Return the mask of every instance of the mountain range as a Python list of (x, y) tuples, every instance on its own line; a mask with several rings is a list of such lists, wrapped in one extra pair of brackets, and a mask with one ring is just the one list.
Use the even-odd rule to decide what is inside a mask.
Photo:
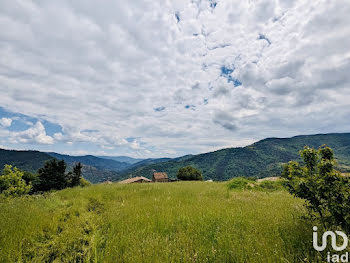
[(124, 156), (94, 156), (90, 155), (82, 156), (76, 156), (64, 155), (52, 152), (48, 153), (36, 151), (17, 151), (0, 149), (0, 166), (10, 164), (19, 168), (33, 172), (44, 165), (45, 161), (53, 158), (64, 160), (67, 164), (69, 170), (77, 162), (83, 163), (83, 176), (94, 184), (108, 180), (115, 181), (134, 176), (144, 176), (150, 178), (154, 170), (168, 173), (169, 177), (175, 178), (179, 168), (190, 165), (202, 171), (205, 179), (224, 180), (239, 176), (263, 177), (280, 175), (283, 164), (291, 160), (300, 160), (299, 151), (306, 145), (317, 148), (324, 144), (330, 146), (334, 151), (338, 163), (337, 168), (343, 172), (350, 172), (350, 133), (335, 133), (333, 134), (302, 135), (289, 138), (268, 138), (244, 147), (229, 148), (207, 153), (195, 155), (188, 155), (176, 158), (142, 159), (136, 159)]
[(143, 159), (129, 157), (127, 156), (96, 156), (100, 158), (101, 158), (114, 160), (120, 162), (122, 162), (130, 164), (134, 164), (143, 160)]

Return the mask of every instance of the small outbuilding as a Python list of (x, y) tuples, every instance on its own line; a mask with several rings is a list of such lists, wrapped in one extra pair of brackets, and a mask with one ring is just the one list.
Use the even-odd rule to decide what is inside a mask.
[(167, 173), (163, 172), (153, 172), (152, 181), (155, 182), (169, 182), (169, 179)]
[(152, 182), (151, 180), (142, 176), (138, 177), (135, 177), (129, 178), (125, 180), (118, 182), (122, 184), (138, 183), (148, 183)]

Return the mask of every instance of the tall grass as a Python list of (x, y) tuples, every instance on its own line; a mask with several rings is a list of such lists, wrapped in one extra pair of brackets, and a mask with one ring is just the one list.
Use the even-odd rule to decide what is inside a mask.
[(44, 196), (20, 198), (0, 201), (0, 262), (318, 262), (318, 258), (312, 247), (312, 225), (300, 218), (304, 213), (302, 201), (294, 198), (285, 191), (268, 192), (251, 190), (239, 191), (229, 191), (224, 183), (191, 182), (141, 184), (127, 185), (96, 185), (85, 188), (67, 189)]

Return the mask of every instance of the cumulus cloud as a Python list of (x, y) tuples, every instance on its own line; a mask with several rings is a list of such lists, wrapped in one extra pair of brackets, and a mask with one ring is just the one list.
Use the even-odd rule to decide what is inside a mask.
[[(287, 136), (304, 133), (337, 132), (349, 131), (350, 125), (342, 118), (349, 115), (350, 83), (349, 71), (350, 67), (350, 36), (349, 21), (350, 5), (348, 1), (265, 0), (243, 1), (234, 0), (202, 1), (181, 0), (177, 1), (91, 1), (23, 1), (3, 0), (0, 12), (0, 26), (7, 29), (0, 32), (0, 105), (8, 111), (23, 114), (60, 125), (63, 130), (52, 135), (47, 134), (41, 122), (23, 132), (9, 132), (13, 142), (80, 146), (93, 145), (109, 154), (128, 154), (136, 156), (159, 156), (203, 152), (224, 147), (241, 145), (249, 141), (271, 136)], [(87, 152), (89, 148), (78, 149)]]
[(12, 132), (10, 135), (9, 141), (13, 143), (34, 144), (52, 144), (54, 143), (54, 139), (50, 136), (47, 135), (46, 132), (44, 125), (40, 122), (38, 121), (37, 123), (28, 129), (23, 131), (17, 132)]
[(12, 119), (8, 118), (1, 118), (0, 121), (0, 125), (4, 126), (5, 127), (10, 127), (12, 123)]

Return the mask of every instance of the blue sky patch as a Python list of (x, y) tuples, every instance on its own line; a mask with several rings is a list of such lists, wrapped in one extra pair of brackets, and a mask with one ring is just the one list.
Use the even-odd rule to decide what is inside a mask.
[(259, 33), (258, 41), (259, 40), (266, 40), (267, 41), (269, 45), (271, 45), (271, 41), (264, 35)]
[(160, 112), (165, 110), (165, 107), (163, 106), (161, 106), (153, 109), (155, 110), (153, 111)]
[(190, 109), (195, 110), (195, 107), (197, 106), (193, 105), (186, 105), (185, 107), (186, 109)]
[(217, 5), (217, 2), (212, 0), (209, 0), (210, 3), (210, 7), (214, 9)]
[(229, 75), (227, 79), (228, 83), (232, 82), (233, 83), (235, 87), (241, 86), (243, 84), (237, 79), (233, 78), (230, 76)]
[(50, 136), (52, 136), (56, 133), (63, 133), (62, 128), (61, 126), (44, 120), (45, 121), (41, 121), (44, 126), (46, 130), (46, 134)]
[(134, 141), (138, 139), (135, 137), (130, 137), (126, 138), (126, 139), (129, 143)]
[(178, 24), (180, 21), (180, 16), (179, 12), (175, 12), (175, 17), (177, 21)]
[(12, 123), (10, 127), (6, 128), (10, 131), (14, 131), (16, 132), (20, 131), (24, 131), (28, 129), (33, 125), (34, 125), (39, 121), (44, 125), (46, 132), (47, 135), (52, 136), (56, 133), (62, 132), (62, 128), (60, 125), (44, 120), (18, 113), (11, 112), (7, 111), (1, 107), (0, 108), (0, 118), (8, 118), (12, 119)]
[(230, 74), (234, 72), (235, 68), (233, 67), (232, 69), (225, 66), (222, 66), (221, 69), (221, 75), (224, 76), (230, 75)]
[(230, 83), (230, 82), (234, 84), (235, 87), (241, 86), (242, 84), (239, 80), (232, 77), (231, 74), (234, 72), (235, 68), (234, 66), (231, 68), (224, 66), (222, 66), (221, 69), (221, 76), (227, 79), (227, 82)]

